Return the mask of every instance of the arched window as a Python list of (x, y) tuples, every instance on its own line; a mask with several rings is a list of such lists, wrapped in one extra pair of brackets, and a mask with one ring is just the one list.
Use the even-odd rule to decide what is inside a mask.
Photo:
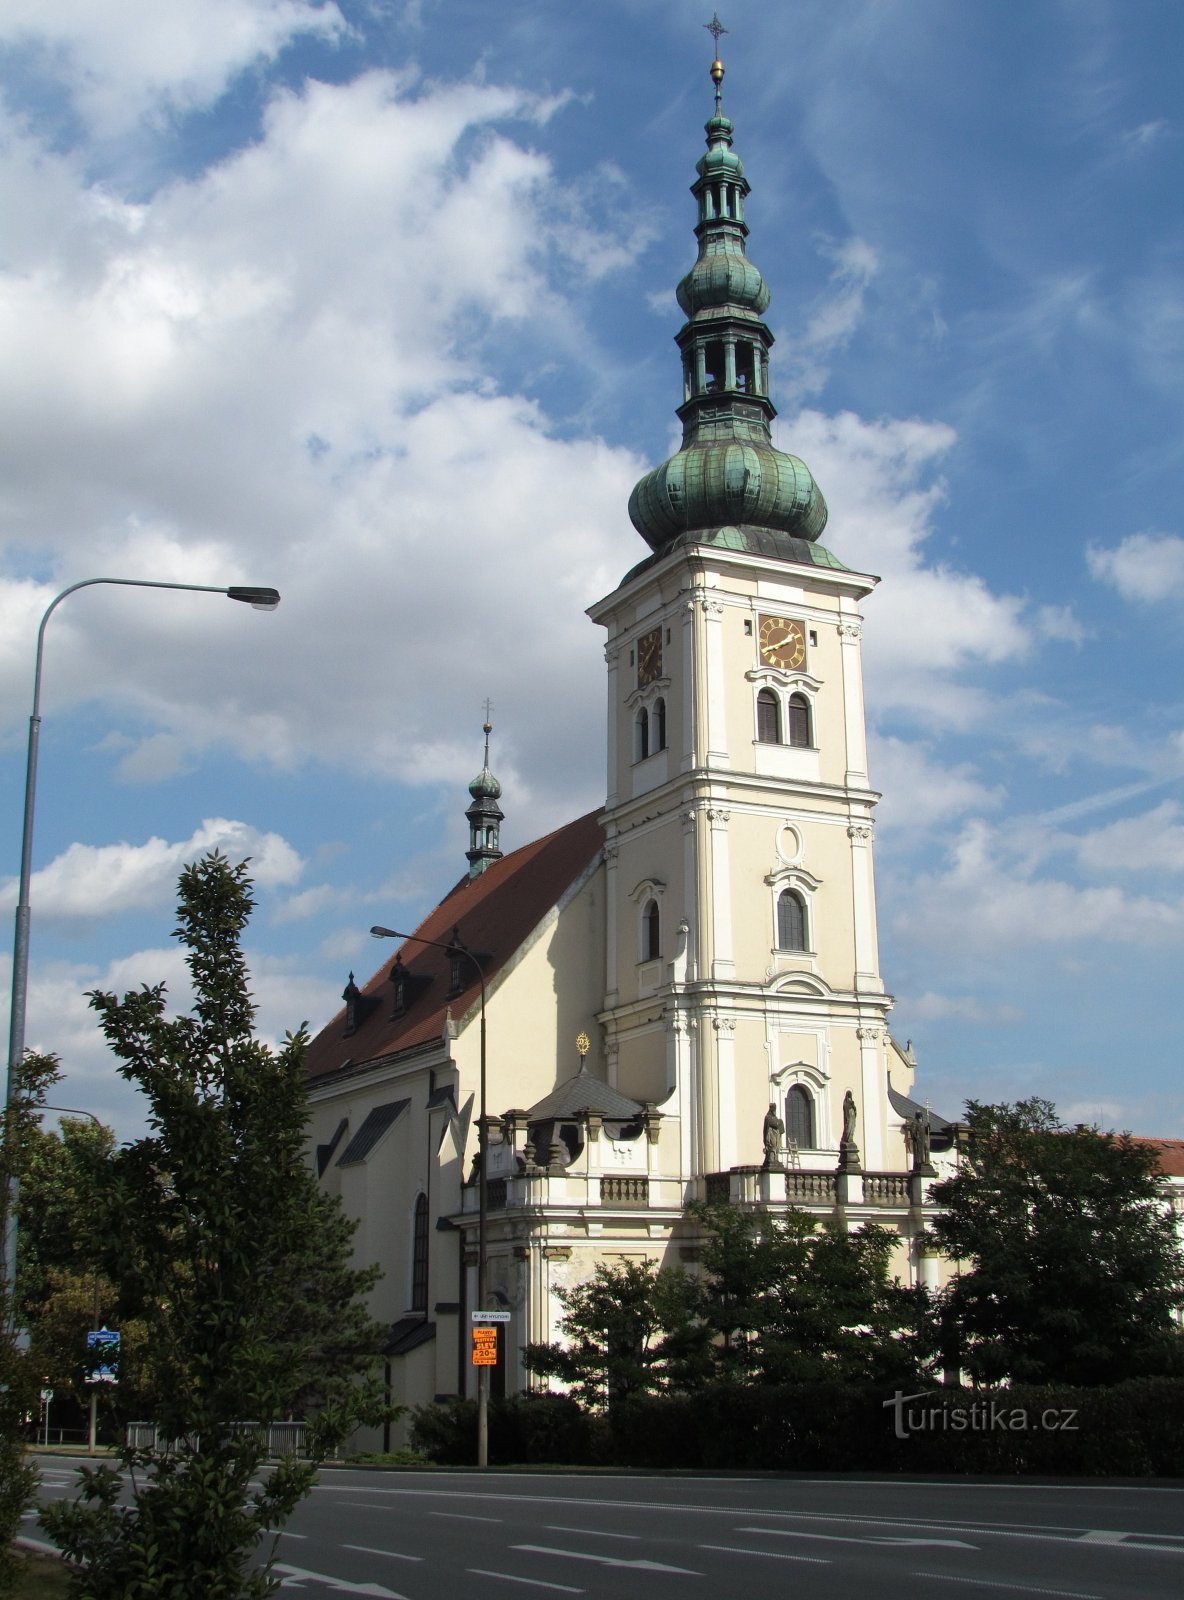
[(810, 711), (809, 703), (804, 695), (795, 694), (790, 697), (788, 704), (788, 742), (791, 746), (806, 747), (811, 746)]
[(422, 1193), (416, 1199), (413, 1227), (412, 1262), (411, 1310), (426, 1312), (428, 1305), (428, 1248), (429, 1244), (428, 1203), (426, 1195)]
[(653, 747), (656, 752), (666, 749), (666, 707), (664, 698), (660, 698), (655, 701), (653, 709)]
[(660, 953), (660, 913), (656, 901), (650, 900), (647, 905), (643, 914), (643, 950), (642, 959), (647, 961), (657, 959)]
[(643, 706), (638, 712), (635, 724), (635, 760), (640, 761), (646, 759), (650, 753), (650, 727), (649, 714), (647, 708)]
[(779, 897), (777, 908), (777, 947), (782, 950), (803, 950), (807, 949), (805, 904), (801, 896), (793, 890), (785, 889)]
[(813, 1099), (808, 1089), (800, 1084), (794, 1084), (789, 1089), (786, 1102), (786, 1131), (788, 1139), (795, 1142), (798, 1149), (815, 1149), (814, 1112)]
[(781, 743), (780, 710), (778, 699), (775, 693), (768, 689), (762, 689), (757, 695), (757, 737), (759, 742), (773, 744)]

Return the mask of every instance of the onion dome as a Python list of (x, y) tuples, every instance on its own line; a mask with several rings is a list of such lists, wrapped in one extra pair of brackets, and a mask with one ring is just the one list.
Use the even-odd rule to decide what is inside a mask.
[(805, 462), (774, 447), (769, 426), (777, 413), (769, 397), (768, 366), (773, 337), (763, 318), (771, 297), (763, 276), (747, 256), (744, 204), (750, 189), (741, 160), (732, 147), (734, 124), (722, 111), (721, 90), (724, 68), (717, 56), (710, 71), (716, 86), (715, 114), (706, 122), (707, 152), (698, 160), (692, 192), (698, 201), (697, 261), (677, 286), (677, 300), (687, 320), (676, 339), (682, 355), (684, 399), (677, 413), (683, 424), (683, 442), (677, 454), (639, 480), (630, 498), (628, 515), (654, 552), (662, 556), (682, 545), (714, 542), (761, 555), (836, 567), (842, 564), (816, 543), (827, 523), (827, 505)]

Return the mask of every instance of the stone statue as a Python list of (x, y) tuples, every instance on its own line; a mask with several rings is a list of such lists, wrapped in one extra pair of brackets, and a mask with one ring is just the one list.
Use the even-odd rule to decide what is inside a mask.
[(841, 1144), (845, 1146), (854, 1144), (857, 1120), (857, 1106), (852, 1092), (849, 1088), (845, 1095), (843, 1103), (843, 1127)]
[(764, 1152), (764, 1168), (770, 1168), (780, 1165), (783, 1139), (785, 1130), (783, 1121), (778, 1115), (775, 1103), (771, 1102), (763, 1122), (762, 1137)]
[(913, 1168), (918, 1171), (930, 1165), (931, 1135), (931, 1129), (929, 1113), (925, 1108), (918, 1108), (914, 1115), (912, 1133)]

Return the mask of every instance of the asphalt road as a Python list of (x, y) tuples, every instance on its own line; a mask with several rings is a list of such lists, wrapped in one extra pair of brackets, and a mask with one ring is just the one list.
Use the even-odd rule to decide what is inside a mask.
[[(866, 1591), (881, 1600), (1045, 1596), (1074, 1600), (1177, 1600), (1184, 1591), (1184, 1485), (932, 1480), (881, 1480), (584, 1474), (397, 1472), (328, 1469), (280, 1538), (277, 1570), (286, 1590), (310, 1595), (363, 1595), (388, 1600), (515, 1600), (577, 1594), (614, 1600), (708, 1600), (747, 1591), (804, 1600)], [(72, 1477), (60, 1458), (43, 1462), (43, 1499), (68, 1492)]]

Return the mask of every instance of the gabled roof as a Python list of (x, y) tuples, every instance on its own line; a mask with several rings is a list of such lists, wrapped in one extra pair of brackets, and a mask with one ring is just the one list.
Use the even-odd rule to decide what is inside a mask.
[[(464, 945), (476, 955), (485, 973), (487, 992), (500, 971), (578, 879), (597, 860), (605, 842), (598, 809), (492, 863), (477, 878), (463, 877), (414, 931), (418, 936), (447, 945), (457, 927)], [(383, 963), (363, 986), (354, 1008), (355, 1028), (347, 1034), (345, 1007), (311, 1040), (304, 1063), (308, 1080), (322, 1078), (349, 1064), (361, 1064), (439, 1041), (449, 1012), (459, 1019), (473, 1006), (479, 995), (479, 981), (470, 963), (462, 962), (462, 987), (450, 993), (450, 963), (445, 950), (406, 941), (396, 949), (394, 940), (385, 945)], [(394, 1000), (389, 974), (398, 954), (411, 978), (424, 981), (410, 985), (411, 1003), (400, 1017), (393, 1016)]]
[(1158, 1154), (1158, 1164), (1159, 1170), (1164, 1176), (1184, 1178), (1184, 1139), (1178, 1139), (1140, 1136), (1135, 1135), (1136, 1142), (1152, 1147)]

